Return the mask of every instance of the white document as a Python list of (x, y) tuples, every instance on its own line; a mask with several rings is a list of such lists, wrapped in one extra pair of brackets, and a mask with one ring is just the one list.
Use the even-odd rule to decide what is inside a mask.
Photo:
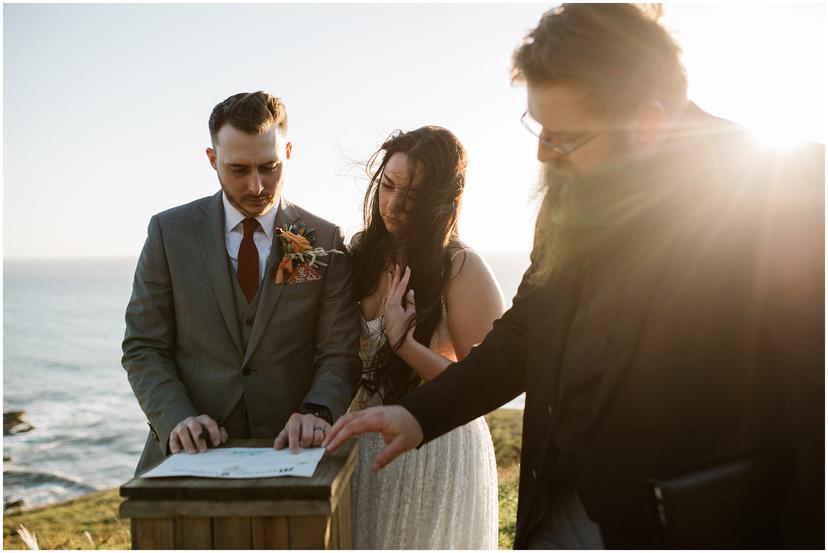
[(324, 448), (301, 449), (298, 454), (292, 454), (288, 448), (279, 451), (269, 448), (218, 448), (195, 454), (180, 453), (172, 455), (155, 468), (142, 475), (143, 478), (182, 476), (192, 476), (212, 478), (260, 478), (286, 476), (311, 477), (325, 452)]

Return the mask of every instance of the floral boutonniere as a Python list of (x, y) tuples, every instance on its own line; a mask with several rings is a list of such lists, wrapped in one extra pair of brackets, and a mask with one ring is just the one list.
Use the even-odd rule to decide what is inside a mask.
[(330, 254), (340, 254), (344, 253), (335, 249), (326, 250), (320, 247), (315, 247), (315, 231), (305, 227), (303, 223), (298, 225), (292, 224), (285, 229), (279, 227), (275, 227), (275, 234), (280, 238), (282, 249), (282, 257), (276, 270), (274, 280), (275, 284), (289, 284), (317, 280), (322, 278), (317, 267), (328, 265), (318, 259), (326, 257)]

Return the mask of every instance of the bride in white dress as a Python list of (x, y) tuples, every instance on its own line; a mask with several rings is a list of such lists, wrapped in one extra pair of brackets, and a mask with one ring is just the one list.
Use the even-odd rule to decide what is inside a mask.
[[(414, 387), (439, 375), (451, 363), (462, 358), (490, 331), (494, 320), (502, 314), (502, 296), (482, 257), (459, 242), (456, 225), (465, 181), (465, 149), (451, 132), (439, 127), (423, 127), (414, 131), (393, 134), (369, 163), (371, 182), (365, 198), (365, 229), (350, 243), (355, 265), (355, 291), (360, 301), (363, 327), (360, 354), (364, 365), (363, 382), (351, 409), (395, 402)], [(358, 462), (352, 478), (354, 549), (498, 549), (497, 474), (491, 435), (483, 417), (407, 453), (379, 473), (371, 469), (372, 459), (384, 445), (379, 433), (361, 437)]]

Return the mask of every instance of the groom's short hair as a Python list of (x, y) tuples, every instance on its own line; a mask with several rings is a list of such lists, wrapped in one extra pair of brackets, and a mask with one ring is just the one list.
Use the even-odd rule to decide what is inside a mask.
[(213, 146), (215, 146), (217, 133), (225, 124), (229, 124), (241, 131), (251, 134), (263, 134), (268, 132), (275, 124), (283, 135), (287, 133), (287, 114), (285, 106), (281, 99), (263, 91), (239, 93), (229, 97), (215, 106), (209, 118), (209, 129)]
[(687, 81), (678, 45), (658, 20), (662, 14), (660, 5), (606, 4), (585, 3), (581, 4), (564, 4), (545, 13), (536, 28), (529, 33), (513, 56), (512, 81), (526, 81), (538, 85), (567, 85), (581, 89), (585, 94), (585, 104), (595, 115), (613, 118), (624, 118), (632, 114), (643, 103), (654, 99), (660, 101), (669, 114), (677, 111), (686, 103)]

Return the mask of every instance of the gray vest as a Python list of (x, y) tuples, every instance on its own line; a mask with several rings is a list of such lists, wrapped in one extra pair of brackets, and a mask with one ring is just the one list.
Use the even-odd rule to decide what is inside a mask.
[(245, 296), (239, 284), (237, 274), (232, 272), (233, 289), (237, 319), (240, 325), (242, 343), (246, 351), (254, 322), (263, 284), (261, 281), (256, 293), (249, 304), (248, 304)]
[[(243, 347), (247, 350), (259, 302), (263, 283), (259, 282), (259, 288), (249, 304), (240, 286), (236, 272), (232, 269), (232, 265), (228, 263), (233, 285), (234, 301), (238, 323), (241, 333)], [(232, 438), (248, 438), (252, 436), (244, 395), (242, 395), (241, 399), (233, 410), (222, 423)]]

